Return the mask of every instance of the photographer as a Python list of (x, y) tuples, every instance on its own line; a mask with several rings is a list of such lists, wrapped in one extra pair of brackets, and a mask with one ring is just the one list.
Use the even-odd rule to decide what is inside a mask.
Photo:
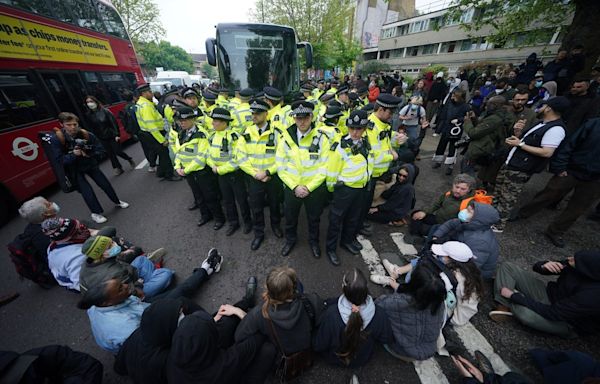
[(99, 160), (104, 152), (99, 141), (93, 134), (84, 130), (79, 127), (79, 117), (69, 112), (61, 112), (58, 117), (62, 129), (56, 129), (52, 141), (54, 161), (65, 168), (65, 173), (72, 177), (72, 182), (77, 185), (77, 189), (82, 195), (92, 213), (90, 218), (97, 223), (103, 223), (108, 220), (102, 215), (103, 209), (85, 175), (89, 176), (107, 195), (119, 208), (127, 208), (129, 204), (120, 200), (109, 181), (99, 167)]

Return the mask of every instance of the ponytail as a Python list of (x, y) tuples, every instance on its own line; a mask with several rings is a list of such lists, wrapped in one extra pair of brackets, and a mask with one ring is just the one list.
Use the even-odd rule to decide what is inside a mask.
[(365, 338), (362, 331), (363, 321), (359, 311), (355, 312), (352, 312), (350, 316), (347, 324), (341, 336), (341, 344), (339, 349), (336, 354), (344, 363), (345, 365), (349, 365), (359, 347), (361, 340)]

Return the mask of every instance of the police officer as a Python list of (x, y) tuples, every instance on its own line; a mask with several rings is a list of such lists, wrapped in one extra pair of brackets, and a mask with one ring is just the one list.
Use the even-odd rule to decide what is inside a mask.
[[(232, 129), (236, 132), (240, 134), (244, 134), (247, 128), (254, 124), (252, 118), (252, 112), (250, 106), (249, 101), (253, 94), (253, 90), (248, 88), (242, 89), (239, 93), (239, 103), (232, 113), (234, 118)], [(230, 102), (230, 106), (232, 105)]]
[(285, 119), (285, 113), (283, 110), (283, 96), (282, 92), (275, 88), (271, 87), (266, 87), (263, 89), (264, 93), (265, 101), (269, 104), (270, 108), (268, 115), (269, 120), (271, 125), (282, 130), (286, 128)]
[(374, 186), (378, 178), (384, 174), (389, 168), (392, 161), (397, 160), (398, 156), (396, 152), (392, 149), (391, 140), (392, 135), (391, 122), (392, 116), (402, 99), (385, 93), (379, 95), (376, 101), (375, 111), (368, 117), (369, 122), (367, 126), (366, 134), (375, 157), (372, 178), (368, 191), (367, 197), (364, 203), (361, 222), (363, 223), (363, 228), (360, 232), (365, 235), (370, 235), (371, 233), (369, 224), (365, 222), (366, 216), (371, 205), (374, 192)]
[(273, 234), (278, 238), (284, 237), (281, 228), (280, 195), (281, 183), (276, 174), (277, 170), (276, 157), (276, 148), (282, 132), (277, 128), (272, 127), (267, 119), (269, 105), (263, 100), (253, 100), (250, 106), (252, 113), (252, 120), (254, 124), (246, 129), (243, 140), (238, 143), (238, 149), (246, 160), (240, 163), (240, 167), (247, 175), (248, 196), (253, 219), (254, 239), (251, 244), (251, 250), (257, 250), (264, 240), (265, 228), (264, 208), (266, 195), (269, 206), (270, 220)]
[(176, 109), (174, 116), (176, 123), (180, 128), (180, 132), (176, 139), (178, 151), (175, 156), (174, 167), (178, 175), (185, 178), (192, 191), (196, 203), (200, 209), (201, 217), (197, 225), (201, 227), (215, 218), (214, 230), (218, 230), (223, 227), (225, 220), (219, 201), (217, 179), (206, 165), (206, 158), (209, 148), (209, 144), (206, 133), (202, 127), (196, 122), (197, 115), (193, 108), (187, 106), (183, 106)]
[(326, 253), (331, 263), (336, 266), (340, 264), (336, 251), (338, 239), (341, 231), (341, 238), (340, 245), (353, 254), (359, 254), (362, 247), (355, 237), (360, 227), (361, 211), (357, 208), (363, 203), (370, 178), (373, 171), (374, 157), (367, 138), (363, 137), (368, 121), (368, 113), (358, 110), (351, 113), (346, 123), (350, 133), (332, 144), (328, 161), (326, 182), (328, 190), (333, 193), (329, 214), (329, 224), (326, 243)]
[(208, 133), (212, 132), (213, 127), (212, 122), (212, 118), (210, 117), (214, 109), (217, 108), (216, 102), (217, 96), (213, 93), (207, 91), (203, 95), (204, 110), (203, 111), (205, 116), (204, 119), (204, 126)]
[(319, 230), (320, 218), (326, 199), (325, 175), (329, 146), (329, 142), (326, 135), (316, 129), (312, 120), (314, 105), (306, 101), (299, 101), (292, 106), (295, 123), (282, 132), (282, 136), (277, 148), (276, 158), (279, 178), (284, 182), (284, 196), (285, 234), (286, 242), (281, 252), (282, 256), (287, 256), (296, 244), (297, 238), (297, 224), (300, 209), (304, 204), (308, 220), (309, 234), (309, 242), (312, 253), (315, 258), (320, 257), (321, 253), (319, 245)]
[(317, 89), (316, 87), (313, 91), (313, 96), (317, 99), (319, 99), (325, 92), (325, 80), (323, 79), (319, 79), (317, 83)]
[(216, 101), (217, 107), (223, 108), (225, 109), (229, 109), (229, 90), (226, 88), (220, 88), (218, 91), (218, 96)]
[(217, 107), (212, 110), (211, 117), (214, 131), (210, 137), (207, 163), (218, 177), (218, 181), (227, 220), (229, 225), (225, 236), (230, 236), (239, 229), (240, 225), (236, 202), (239, 206), (244, 226), (243, 231), (247, 235), (252, 229), (252, 225), (244, 178), (240, 172), (239, 164), (244, 162), (243, 152), (238, 152), (238, 145), (243, 145), (244, 138), (230, 129), (229, 125), (232, 120), (229, 110)]
[(157, 176), (165, 180), (174, 181), (178, 181), (182, 179), (178, 176), (174, 175), (173, 166), (169, 154), (168, 146), (169, 142), (165, 137), (165, 124), (162, 116), (158, 111), (152, 101), (153, 95), (149, 84), (143, 84), (136, 89), (140, 96), (137, 102), (136, 116), (140, 129), (139, 138), (144, 141), (151, 152), (150, 157), (155, 159), (158, 154), (159, 162)]
[(342, 115), (342, 110), (337, 106), (331, 106), (327, 107), (326, 111), (323, 117), (324, 119), (323, 121), (317, 124), (317, 128), (326, 135), (331, 143), (336, 142), (341, 137), (341, 133), (338, 127), (339, 120)]

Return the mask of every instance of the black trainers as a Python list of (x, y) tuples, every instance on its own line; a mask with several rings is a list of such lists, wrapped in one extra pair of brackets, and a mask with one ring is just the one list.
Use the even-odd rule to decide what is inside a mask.
[(204, 260), (201, 267), (206, 270), (207, 274), (210, 275), (214, 273), (218, 273), (220, 271), (221, 265), (223, 261), (223, 257), (218, 253), (217, 249), (211, 248), (208, 253), (208, 257)]

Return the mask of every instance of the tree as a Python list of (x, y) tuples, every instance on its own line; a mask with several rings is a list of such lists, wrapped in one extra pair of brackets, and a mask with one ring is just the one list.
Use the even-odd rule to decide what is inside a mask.
[(201, 68), (202, 72), (210, 79), (217, 79), (218, 75), (215, 67), (211, 66), (208, 62), (204, 62), (203, 64), (202, 62)]
[(331, 68), (337, 65), (341, 67), (347, 67), (361, 52), (355, 48), (359, 45), (353, 41), (351, 36), (352, 22), (355, 1), (349, 0), (256, 0), (254, 8), (250, 12), (250, 16), (254, 21), (262, 23), (271, 23), (290, 26), (295, 29), (300, 41), (309, 41), (313, 47), (313, 67), (318, 68)]
[(147, 68), (151, 69), (151, 70), (157, 67), (162, 67), (166, 70), (174, 70), (185, 71), (189, 73), (193, 73), (194, 69), (192, 57), (181, 47), (171, 45), (169, 42), (161, 41), (158, 44), (154, 42), (140, 43), (139, 47), (139, 52), (144, 58)]
[(160, 20), (160, 11), (157, 5), (151, 0), (112, 0), (112, 3), (120, 14), (131, 39), (133, 40), (137, 47), (139, 42), (143, 43), (153, 41), (158, 41), (165, 36), (165, 31)]
[[(587, 55), (586, 65), (584, 71), (588, 74), (592, 65), (600, 56), (600, 29), (597, 24), (600, 19), (600, 7), (597, 0), (572, 0), (568, 1), (548, 0), (509, 0), (499, 1), (477, 0), (455, 0), (457, 7), (451, 9), (446, 16), (458, 21), (466, 8), (471, 7), (477, 9), (476, 16), (472, 22), (461, 26), (468, 31), (476, 31), (485, 26), (490, 26), (494, 29), (488, 41), (498, 44), (502, 44), (517, 34), (524, 39), (523, 45), (535, 43), (549, 29), (555, 29), (557, 25), (561, 25), (567, 15), (573, 14), (573, 20), (570, 26), (566, 27), (566, 32), (562, 40), (562, 47), (568, 50), (578, 44), (583, 44)], [(527, 33), (523, 37), (523, 32), (531, 28), (531, 26), (535, 26), (534, 30)]]
[(378, 60), (369, 60), (371, 61), (364, 62), (359, 65), (358, 73), (364, 77), (370, 74), (377, 74), (383, 71), (389, 71), (390, 67), (388, 64)]

